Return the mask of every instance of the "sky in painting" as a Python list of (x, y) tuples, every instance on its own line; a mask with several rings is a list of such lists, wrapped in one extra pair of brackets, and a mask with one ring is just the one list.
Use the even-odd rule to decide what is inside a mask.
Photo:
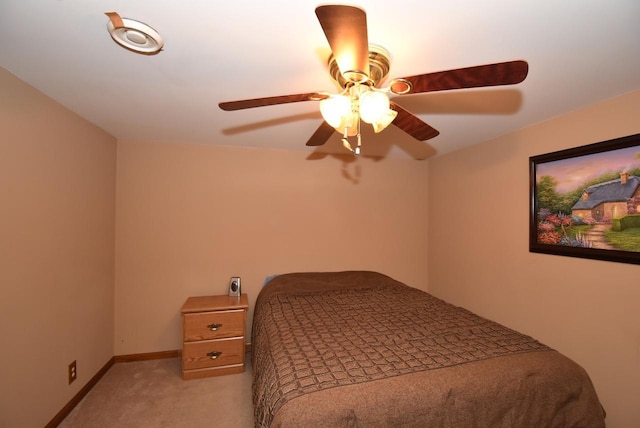
[(610, 172), (618, 172), (640, 168), (640, 145), (628, 148), (622, 149), (578, 157), (544, 163), (536, 165), (536, 180), (543, 176), (548, 175), (554, 177), (558, 183), (556, 190), (559, 193), (565, 193), (583, 185), (587, 181), (600, 176), (605, 173)]

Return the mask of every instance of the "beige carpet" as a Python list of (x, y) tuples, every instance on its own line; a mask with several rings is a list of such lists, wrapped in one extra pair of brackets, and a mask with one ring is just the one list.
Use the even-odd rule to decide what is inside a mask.
[(106, 428), (143, 427), (231, 427), (248, 428), (253, 427), (253, 410), (251, 398), (251, 369), (249, 364), (245, 373), (185, 381), (181, 377), (181, 362), (179, 358), (115, 364), (58, 427)]

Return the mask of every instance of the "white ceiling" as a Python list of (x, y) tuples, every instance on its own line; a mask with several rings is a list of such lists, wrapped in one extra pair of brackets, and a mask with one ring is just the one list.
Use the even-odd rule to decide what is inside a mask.
[[(187, 0), (0, 0), (0, 66), (119, 139), (168, 141), (295, 150), (317, 151), (304, 145), (322, 121), (316, 101), (227, 112), (217, 108), (220, 101), (321, 91), (337, 91), (325, 67), (330, 50), (313, 10), (320, 3), (297, 0), (245, 1)], [(369, 41), (390, 50), (392, 61), (390, 78), (518, 59), (528, 60), (530, 69), (527, 79), (520, 85), (409, 95), (394, 100), (442, 133), (428, 142), (418, 142), (393, 126), (379, 134), (364, 133), (363, 154), (423, 159), (474, 144), (614, 96), (640, 89), (640, 1), (636, 0), (365, 0), (350, 2), (367, 10)], [(151, 57), (130, 52), (113, 42), (106, 29), (108, 11), (149, 24), (164, 37), (165, 50)], [(337, 132), (321, 150), (341, 151)]]

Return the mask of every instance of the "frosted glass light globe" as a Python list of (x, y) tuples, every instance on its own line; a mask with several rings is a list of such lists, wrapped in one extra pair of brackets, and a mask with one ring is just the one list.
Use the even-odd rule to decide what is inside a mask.
[(343, 122), (351, 113), (351, 102), (348, 96), (341, 95), (335, 95), (320, 101), (320, 111), (325, 121), (334, 128), (339, 128)]
[(390, 104), (387, 95), (382, 92), (374, 91), (369, 91), (364, 93), (360, 97), (360, 118), (365, 122), (371, 124), (380, 120), (388, 113)]

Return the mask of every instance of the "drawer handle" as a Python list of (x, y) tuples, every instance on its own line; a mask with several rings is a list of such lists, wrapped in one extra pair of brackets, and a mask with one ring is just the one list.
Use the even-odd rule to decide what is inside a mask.
[(217, 331), (221, 326), (222, 328), (222, 324), (215, 323), (207, 326), (211, 331)]
[(222, 352), (217, 351), (213, 351), (208, 353), (207, 352), (207, 357), (208, 356), (213, 360), (217, 359), (222, 353)]

